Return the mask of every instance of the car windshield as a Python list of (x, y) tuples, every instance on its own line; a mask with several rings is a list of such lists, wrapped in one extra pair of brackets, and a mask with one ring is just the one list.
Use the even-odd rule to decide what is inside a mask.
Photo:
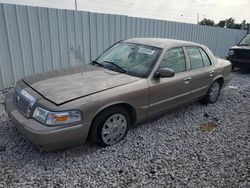
[(244, 38), (243, 38), (239, 44), (241, 46), (250, 46), (250, 35), (248, 35)]
[(129, 43), (121, 42), (116, 44), (103, 53), (97, 60), (93, 62), (105, 68), (124, 73), (126, 73), (133, 76), (142, 77), (147, 77), (155, 63), (160, 54), (161, 50), (160, 48), (145, 45)]

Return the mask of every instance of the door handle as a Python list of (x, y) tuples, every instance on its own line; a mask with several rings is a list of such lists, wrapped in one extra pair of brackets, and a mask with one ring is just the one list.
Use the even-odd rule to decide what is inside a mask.
[(209, 72), (209, 76), (212, 77), (214, 72), (216, 72), (214, 70)]
[(212, 74), (216, 71), (212, 70), (214, 71), (210, 71), (209, 74)]
[(185, 84), (189, 84), (189, 83), (191, 79), (191, 77), (186, 77), (185, 79), (184, 77), (184, 82)]
[(184, 78), (184, 81), (190, 81), (191, 79), (191, 77), (188, 77)]

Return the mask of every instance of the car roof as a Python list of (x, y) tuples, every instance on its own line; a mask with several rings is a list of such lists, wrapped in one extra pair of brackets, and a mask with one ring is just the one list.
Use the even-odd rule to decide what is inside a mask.
[(153, 46), (157, 47), (162, 48), (168, 47), (176, 45), (192, 45), (201, 46), (200, 44), (187, 41), (171, 39), (163, 38), (131, 38), (123, 41), (124, 42), (140, 44), (146, 45)]

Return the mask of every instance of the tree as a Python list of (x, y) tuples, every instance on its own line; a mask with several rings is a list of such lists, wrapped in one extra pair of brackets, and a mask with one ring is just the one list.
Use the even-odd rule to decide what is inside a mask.
[(198, 23), (201, 25), (214, 26), (215, 24), (213, 20), (207, 19), (205, 18)]
[[(215, 24), (216, 23), (212, 20), (205, 18), (198, 23), (201, 25), (214, 26), (219, 27), (226, 28), (224, 27), (228, 28), (237, 29), (242, 29), (242, 25), (243, 24), (239, 23), (241, 24), (235, 23), (235, 19), (233, 19), (232, 17), (224, 20), (219, 21), (219, 23)], [(250, 24), (248, 23), (246, 23), (244, 28), (243, 29), (248, 30)]]
[(235, 28), (235, 19), (231, 18), (229, 18), (223, 21), (225, 21), (225, 24), (226, 28)]
[(223, 27), (224, 28), (226, 24), (225, 20), (221, 20), (217, 25), (216, 23), (216, 26), (221, 27)]
[[(225, 28), (223, 27), (235, 29), (240, 29), (242, 28), (242, 24), (235, 23), (235, 19), (231, 18), (227, 18), (229, 19), (222, 20), (217, 24), (216, 25), (216, 26), (221, 27)], [(247, 24), (245, 24), (245, 28), (242, 29), (247, 29)]]
[[(234, 24), (233, 28), (236, 29), (241, 29), (242, 28), (242, 24)], [(246, 29), (245, 27), (244, 29)]]

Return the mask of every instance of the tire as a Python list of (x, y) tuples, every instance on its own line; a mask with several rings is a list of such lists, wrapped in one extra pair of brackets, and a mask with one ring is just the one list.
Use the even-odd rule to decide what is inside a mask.
[(211, 104), (215, 103), (217, 101), (220, 94), (221, 86), (220, 82), (217, 80), (213, 82), (208, 91), (206, 95), (203, 100), (204, 103), (206, 104), (210, 103)]
[(91, 126), (89, 136), (89, 140), (92, 144), (96, 144), (105, 147), (103, 146), (108, 146), (113, 145), (121, 141), (126, 135), (128, 130), (131, 125), (131, 118), (128, 112), (123, 107), (119, 106), (115, 106), (106, 109), (96, 116), (93, 121)]
[(232, 73), (235, 69), (235, 65), (232, 65), (231, 71)]

